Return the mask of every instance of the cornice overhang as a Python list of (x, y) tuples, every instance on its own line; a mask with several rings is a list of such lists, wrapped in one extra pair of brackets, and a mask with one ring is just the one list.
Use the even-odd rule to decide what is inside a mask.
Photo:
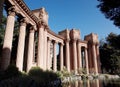
[(49, 29), (48, 30), (47, 29), (48, 33), (52, 34), (54, 36), (59, 38), (63, 40), (65, 40), (65, 38), (55, 33)]
[[(28, 18), (29, 17), (28, 19), (33, 23), (37, 25), (38, 29), (39, 28), (41, 24), (45, 24), (45, 26), (48, 24), (43, 23), (43, 21), (38, 19), (28, 7), (23, 0), (7, 0), (6, 2), (12, 3), (10, 4), (13, 5), (18, 6), (16, 7), (20, 9), (20, 12), (21, 10), (23, 14), (24, 12), (25, 16), (26, 14)], [(18, 12), (19, 12), (19, 11), (18, 10)]]

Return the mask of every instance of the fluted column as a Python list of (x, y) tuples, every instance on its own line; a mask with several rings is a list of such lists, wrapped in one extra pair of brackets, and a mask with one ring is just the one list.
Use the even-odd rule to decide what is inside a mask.
[(70, 71), (70, 51), (69, 44), (69, 40), (66, 40), (66, 67), (68, 71), (69, 73)]
[(56, 44), (58, 43), (54, 42), (53, 45), (54, 52), (53, 57), (53, 69), (56, 73), (57, 69), (57, 61), (56, 48)]
[(93, 52), (93, 57), (94, 63), (95, 73), (98, 74), (98, 72), (97, 61), (96, 50), (94, 42), (92, 46)]
[(10, 63), (11, 51), (12, 45), (13, 33), (14, 29), (15, 17), (15, 13), (14, 9), (15, 11), (14, 7), (12, 7), (7, 10), (9, 10), (7, 18), (7, 22), (6, 27), (4, 40), (3, 47), (2, 56), (1, 65), (1, 69), (5, 70), (8, 66)]
[(60, 43), (60, 69), (62, 72), (63, 68), (63, 45), (64, 44)]
[(79, 42), (78, 43), (78, 63), (79, 61), (78, 66), (80, 70), (82, 68), (82, 64), (81, 53), (81, 46)]
[(47, 57), (48, 55), (47, 60), (47, 69), (50, 70), (50, 65), (51, 67), (50, 62), (50, 57), (51, 59), (50, 54), (50, 48), (51, 40), (52, 39), (48, 38), (47, 46), (48, 44), (47, 49), (47, 53), (48, 53)]
[(26, 23), (25, 19), (22, 19), (20, 25), (19, 34), (19, 38), (17, 52), (17, 56), (16, 65), (21, 72), (23, 69), (23, 64), (24, 50), (25, 41), (26, 27)]
[(43, 59), (44, 53), (43, 48), (44, 50), (44, 35), (43, 37), (44, 30), (44, 26), (42, 24), (40, 28), (39, 27), (38, 38), (38, 47), (37, 52), (38, 50), (37, 55), (38, 66), (41, 68), (43, 68), (43, 63), (44, 63)]
[(73, 54), (74, 66), (75, 74), (77, 74), (77, 51), (76, 44), (76, 40), (73, 40)]
[(28, 52), (27, 65), (27, 72), (31, 69), (33, 61), (33, 58), (34, 54), (33, 56), (34, 46), (34, 32), (33, 28), (31, 26), (32, 29), (30, 29), (29, 38), (28, 48)]
[(88, 55), (87, 48), (85, 48), (85, 58), (86, 70), (87, 74), (89, 74), (89, 70), (88, 63)]

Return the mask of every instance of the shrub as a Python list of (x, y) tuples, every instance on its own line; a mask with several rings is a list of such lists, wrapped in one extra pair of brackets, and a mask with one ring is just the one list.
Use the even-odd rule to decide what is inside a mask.
[(44, 71), (38, 67), (34, 67), (29, 71), (28, 75), (34, 80), (38, 83), (45, 83), (56, 80), (58, 77), (58, 75), (52, 71), (47, 71), (49, 70), (45, 71)]
[(5, 71), (1, 71), (0, 74), (0, 80), (2, 80), (12, 78), (18, 77), (22, 75), (21, 73), (15, 65), (9, 65), (7, 69)]
[(63, 69), (64, 70), (60, 72), (62, 73), (64, 77), (66, 77), (70, 76), (70, 74), (67, 70), (65, 66)]
[(80, 68), (79, 70), (78, 68), (78, 73), (81, 74), (87, 74), (86, 68)]

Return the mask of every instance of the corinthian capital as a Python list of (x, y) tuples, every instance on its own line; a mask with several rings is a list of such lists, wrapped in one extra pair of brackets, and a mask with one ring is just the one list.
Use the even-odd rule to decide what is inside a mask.
[(15, 6), (10, 6), (12, 7), (8, 8), (8, 15), (13, 16), (15, 16), (16, 15)]
[(22, 18), (20, 21), (20, 25), (25, 26), (26, 26), (27, 22), (26, 18)]

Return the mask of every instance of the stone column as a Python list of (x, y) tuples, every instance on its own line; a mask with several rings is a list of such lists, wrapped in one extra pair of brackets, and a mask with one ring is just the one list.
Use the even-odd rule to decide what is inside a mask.
[(89, 70), (88, 61), (88, 55), (87, 48), (85, 48), (85, 58), (86, 70), (87, 74), (89, 74)]
[(73, 40), (73, 54), (74, 66), (75, 74), (77, 74), (77, 51), (76, 44), (76, 40)]
[(62, 72), (63, 68), (63, 45), (64, 44), (60, 43), (60, 69)]
[(69, 40), (66, 40), (66, 67), (68, 71), (69, 73), (70, 71), (70, 51), (69, 44)]
[(42, 24), (40, 28), (39, 27), (38, 40), (38, 47), (37, 52), (38, 50), (37, 54), (37, 58), (38, 66), (43, 69), (43, 65), (44, 61), (43, 62), (44, 50), (43, 52), (44, 46), (43, 48), (44, 44), (44, 34), (43, 36), (44, 30), (44, 26)]
[(48, 39), (47, 46), (48, 44), (47, 49), (47, 54), (48, 52), (47, 59), (47, 69), (50, 70), (50, 65), (51, 67), (50, 62), (50, 57), (51, 59), (50, 54), (50, 49), (51, 39), (49, 37)]
[(99, 74), (98, 73), (97, 60), (96, 51), (95, 44), (93, 43), (92, 47), (93, 53), (92, 51), (93, 55), (94, 65), (95, 70), (95, 74)]
[(13, 33), (14, 29), (15, 17), (15, 11), (13, 10), (16, 10), (12, 7), (7, 10), (9, 10), (7, 20), (6, 29), (5, 33), (3, 46), (2, 55), (1, 65), (1, 69), (4, 70), (7, 68), (10, 63), (11, 52), (12, 46)]
[(79, 42), (78, 43), (78, 61), (79, 63), (78, 66), (80, 70), (82, 68), (82, 64), (81, 53), (81, 46)]
[(99, 45), (97, 43), (96, 48), (96, 53), (97, 51), (96, 55), (97, 53), (97, 59), (98, 69), (98, 73), (101, 73), (101, 64), (99, 52)]
[(29, 38), (28, 48), (28, 52), (27, 65), (27, 72), (30, 70), (33, 64), (33, 58), (34, 54), (33, 56), (34, 46), (34, 32), (33, 28), (31, 26), (32, 29), (30, 29)]
[(47, 68), (47, 29), (45, 27), (44, 34), (44, 59), (43, 57), (44, 61), (44, 70), (48, 69)]
[(19, 34), (19, 38), (17, 52), (17, 56), (16, 65), (21, 72), (23, 69), (23, 64), (24, 50), (25, 41), (26, 27), (26, 23), (25, 19), (22, 19), (20, 25)]
[(86, 83), (87, 85), (87, 87), (90, 87), (90, 81), (88, 79)]
[(56, 73), (57, 69), (57, 61), (56, 48), (56, 44), (58, 43), (54, 42), (53, 45), (54, 52), (53, 57), (53, 69)]

